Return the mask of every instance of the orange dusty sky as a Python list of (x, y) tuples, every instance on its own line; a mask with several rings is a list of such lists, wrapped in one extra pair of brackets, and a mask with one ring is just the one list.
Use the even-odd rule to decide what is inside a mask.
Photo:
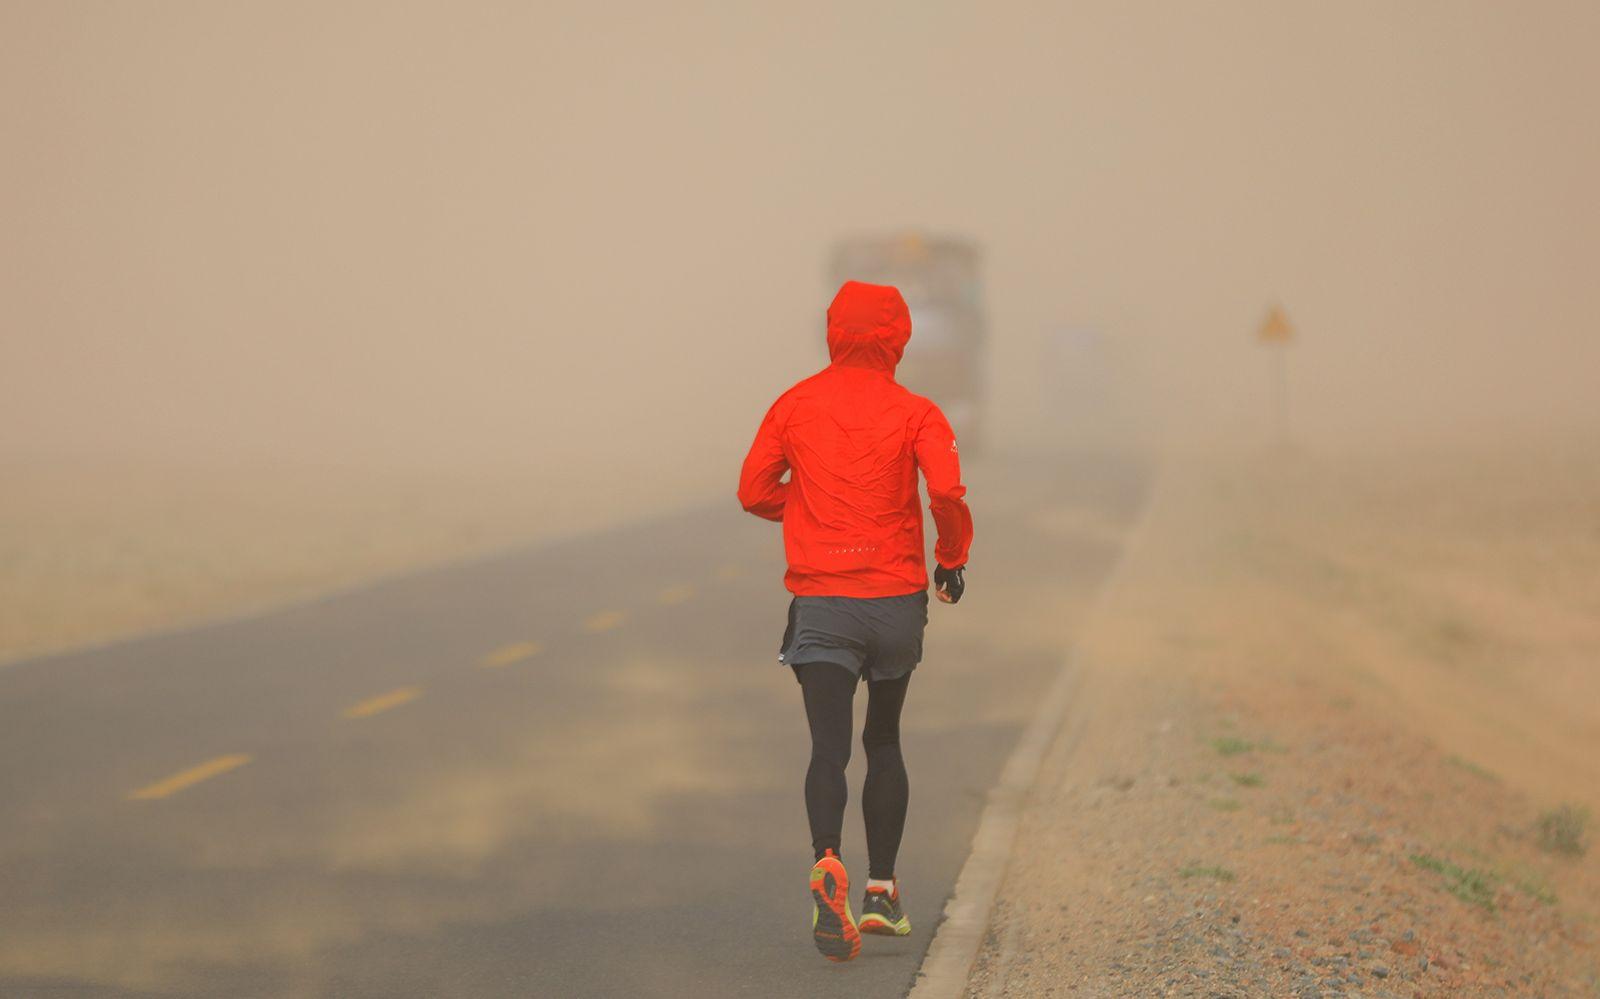
[(1600, 6), (1577, 2), (799, 4), (29, 3), (0, 2), (0, 456), (54, 453), (528, 465), (556, 474), (595, 462), (638, 475), (685, 464), (726, 480), (770, 397), (820, 364), (826, 253), (840, 235), (921, 229), (970, 237), (984, 245), (998, 440), (1022, 446), (1047, 417), (1097, 425), (1096, 413), (1063, 405), (1044, 357), (1052, 330), (1092, 327), (1107, 337), (1109, 389), (1155, 434), (1211, 439), (1262, 436), (1270, 370), (1250, 334), (1271, 301), (1282, 301), (1301, 334), (1291, 357), (1295, 424), (1309, 441), (1348, 441), (1594, 428), (1600, 379), (1600, 114)]

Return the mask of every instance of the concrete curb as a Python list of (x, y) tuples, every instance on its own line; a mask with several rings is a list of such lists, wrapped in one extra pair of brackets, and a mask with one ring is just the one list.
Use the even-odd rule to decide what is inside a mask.
[[(944, 910), (943, 917), (908, 995), (908, 999), (963, 999), (977, 955), (988, 932), (994, 902), (1010, 860), (1022, 812), (1047, 753), (1072, 714), (1072, 730), (1066, 734), (1068, 753), (1082, 737), (1088, 713), (1071, 711), (1087, 673), (1070, 649), (1061, 669), (1005, 765), (997, 785), (990, 791), (971, 850)], [(1130, 555), (1142, 539), (1167, 479), (1163, 465), (1154, 470), (1146, 504), (1124, 538), (1117, 560), (1083, 617), (1085, 627), (1092, 621), (1130, 562)], [(1005, 942), (1005, 950), (1015, 950), (1015, 938)]]
[(993, 905), (1010, 858), (1023, 807), (1046, 753), (1060, 729), (1083, 678), (1070, 655), (1006, 763), (997, 786), (990, 791), (969, 855), (959, 875), (940, 924), (909, 995), (909, 999), (957, 999), (965, 995), (972, 968), (986, 934)]

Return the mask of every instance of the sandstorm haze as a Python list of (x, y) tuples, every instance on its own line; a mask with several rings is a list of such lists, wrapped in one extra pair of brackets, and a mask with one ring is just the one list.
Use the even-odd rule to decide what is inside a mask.
[(1271, 302), (1282, 302), (1301, 335), (1291, 361), (1295, 427), (1306, 442), (1564, 431), (1594, 425), (1600, 256), (1600, 128), (1593, 113), (1600, 16), (1590, 4), (1157, 4), (688, 6), (498, 5), (11, 4), (3, 6), (4, 241), (0, 445), (8, 454), (304, 460), (448, 467), (535, 464), (552, 479), (605, 465), (635, 483), (665, 473), (720, 490), (770, 396), (819, 364), (828, 249), (842, 236), (914, 230), (971, 237), (984, 247), (997, 438), (1026, 445), (1051, 402), (1037, 363), (1052, 328), (1088, 326), (1105, 333), (1153, 439), (1264, 439), (1268, 369), (1250, 334)]
[[(849, 970), (859, 994), (903, 995), (948, 914), (987, 912), (964, 994), (1198, 994), (1593, 995), (1600, 986), (1600, 577), (1600, 5), (1586, 0), (927, 3), (0, 2), (0, 788), (0, 993), (253, 996), (721, 995), (749, 992), (758, 967), (774, 997), (837, 991), (842, 981), (802, 937), (807, 719), (799, 690), (773, 656), (786, 621), (780, 531), (734, 503), (739, 464), (771, 400), (825, 363), (824, 312), (852, 250), (889, 247), (956, 276), (918, 299), (904, 377), (952, 415), (976, 532), (960, 607), (934, 602), (904, 726), (913, 793), (901, 866), (915, 933)], [(985, 355), (938, 349), (969, 328), (969, 248), (980, 250)], [(997, 874), (996, 905), (961, 899), (970, 857)], [(1015, 833), (987, 834), (990, 807), (1016, 800)], [(1287, 347), (1256, 336), (1275, 308), (1294, 330)], [(951, 386), (978, 370), (987, 410)], [(864, 857), (851, 814), (842, 855)]]

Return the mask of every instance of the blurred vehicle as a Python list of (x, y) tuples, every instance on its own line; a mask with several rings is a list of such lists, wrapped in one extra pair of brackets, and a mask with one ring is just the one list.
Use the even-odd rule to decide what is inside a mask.
[(830, 267), (833, 288), (848, 280), (897, 286), (911, 309), (912, 337), (894, 377), (912, 391), (932, 399), (945, 413), (957, 435), (963, 454), (975, 455), (982, 449), (985, 418), (983, 401), (985, 336), (981, 297), (980, 252), (974, 243), (956, 238), (928, 238), (914, 233), (890, 237), (865, 237), (841, 241), (834, 250)]

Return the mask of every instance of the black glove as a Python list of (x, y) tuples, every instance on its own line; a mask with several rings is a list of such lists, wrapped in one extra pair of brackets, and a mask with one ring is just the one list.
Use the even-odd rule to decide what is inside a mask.
[(940, 565), (935, 568), (934, 577), (937, 596), (943, 601), (952, 604), (958, 603), (964, 591), (964, 565), (949, 570)]

